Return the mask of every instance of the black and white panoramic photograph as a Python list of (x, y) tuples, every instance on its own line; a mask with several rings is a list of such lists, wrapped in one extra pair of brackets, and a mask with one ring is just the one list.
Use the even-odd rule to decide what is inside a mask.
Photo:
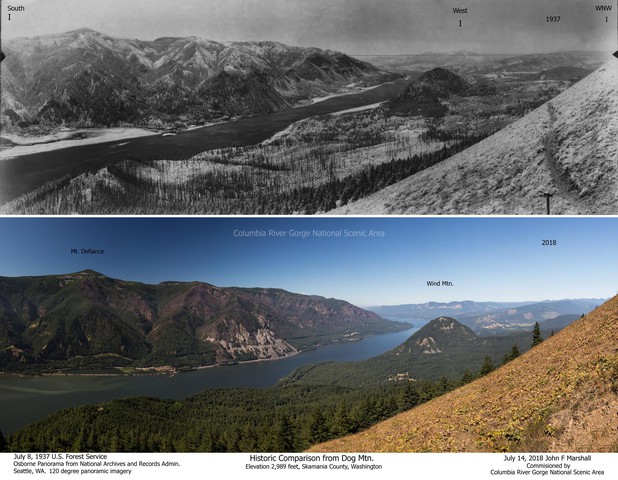
[(440, 0), (183, 0), (24, 0), (2, 3), (1, 53), (0, 214), (233, 214), (351, 214), (612, 215), (618, 212), (618, 79), (617, 0), (598, 1), (572, 0), (472, 0), (464, 2)]
[[(504, 452), (617, 452), (618, 416), (618, 298), (616, 289), (618, 225), (614, 218), (202, 218), (0, 218), (0, 367), (0, 451), (11, 452), (276, 452)], [(554, 470), (567, 476), (581, 467), (568, 462)], [(303, 469), (319, 468), (313, 462), (297, 461)], [(496, 454), (495, 464), (507, 470), (502, 455)], [(460, 467), (452, 457), (433, 459), (433, 464), (450, 461)], [(416, 468), (416, 459), (404, 456), (408, 468)]]

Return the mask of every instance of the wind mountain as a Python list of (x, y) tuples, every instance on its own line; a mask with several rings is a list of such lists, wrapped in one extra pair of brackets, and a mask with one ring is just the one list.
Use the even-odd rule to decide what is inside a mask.
[(371, 65), (335, 51), (287, 46), (276, 42), (217, 42), (195, 37), (165, 37), (150, 41), (116, 38), (88, 29), (81, 29), (65, 33), (5, 40), (2, 45), (6, 58), (2, 65), (2, 114), (4, 127), (42, 122), (57, 125), (65, 123), (78, 126), (134, 124), (159, 126), (164, 122), (202, 122), (206, 120), (232, 116), (271, 112), (290, 107), (301, 100), (333, 92), (351, 83), (373, 82), (386, 75)]
[(413, 82), (400, 94), (393, 98), (385, 104), (384, 108), (390, 115), (407, 116), (418, 116), (437, 117), (444, 116), (448, 109), (441, 101), (455, 95), (471, 95), (476, 92), (466, 80), (448, 70), (441, 68), (435, 68), (425, 73)]
[(340, 300), (296, 294), (277, 289), (253, 288), (221, 288), (202, 282), (165, 282), (155, 286), (113, 279), (93, 271), (87, 270), (78, 273), (35, 277), (0, 277), (0, 368), (13, 371), (55, 368), (73, 368), (135, 366), (147, 367), (169, 365), (178, 367), (284, 357), (320, 343), (355, 340), (365, 335), (403, 329), (410, 325), (390, 321)]
[[(471, 374), (478, 372), (487, 355), (496, 366), (501, 363), (505, 355), (510, 353), (515, 345), (520, 353), (528, 350), (532, 342), (532, 327), (529, 331), (497, 336), (479, 336), (472, 330), (453, 318), (443, 316), (433, 320), (416, 332), (401, 345), (378, 356), (359, 362), (333, 362), (301, 367), (294, 371), (283, 382), (284, 384), (337, 385), (349, 387), (361, 385), (370, 386), (421, 380), (438, 380), (442, 377), (459, 380), (468, 370)], [(542, 329), (543, 336), (549, 337), (551, 332)]]

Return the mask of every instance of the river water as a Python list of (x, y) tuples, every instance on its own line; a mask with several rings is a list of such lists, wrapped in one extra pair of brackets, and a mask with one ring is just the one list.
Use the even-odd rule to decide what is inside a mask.
[(226, 387), (270, 387), (297, 368), (306, 364), (333, 361), (350, 361), (361, 360), (376, 356), (401, 344), (423, 325), (415, 323), (415, 328), (393, 333), (374, 336), (354, 343), (325, 345), (314, 350), (283, 359), (203, 369), (171, 376), (164, 375), (150, 376), (0, 376), (0, 429), (5, 435), (58, 409), (85, 404), (93, 404), (117, 398), (140, 396), (180, 399), (209, 388)]
[(293, 123), (306, 118), (374, 104), (388, 100), (402, 91), (412, 81), (401, 79), (393, 83), (388, 83), (360, 93), (334, 97), (317, 103), (268, 114), (257, 115), (217, 125), (181, 132), (174, 136), (152, 136), (120, 140), (92, 145), (85, 145), (17, 157), (0, 161), (0, 205), (31, 191), (45, 183), (68, 174), (75, 176), (87, 172), (93, 172), (110, 164), (132, 157), (143, 159), (166, 159), (173, 160), (186, 159), (206, 150), (225, 147), (254, 145), (283, 130)]

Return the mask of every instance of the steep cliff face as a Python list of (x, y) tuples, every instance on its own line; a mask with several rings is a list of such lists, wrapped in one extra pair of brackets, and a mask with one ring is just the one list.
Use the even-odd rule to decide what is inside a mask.
[(0, 367), (14, 370), (29, 366), (44, 368), (51, 365), (111, 364), (115, 365), (208, 364), (257, 359), (276, 358), (296, 353), (300, 349), (316, 344), (360, 338), (364, 335), (398, 329), (402, 326), (340, 300), (294, 294), (283, 290), (259, 289), (221, 288), (201, 282), (166, 282), (155, 286), (113, 279), (96, 272), (87, 270), (73, 274), (38, 277), (0, 278)]

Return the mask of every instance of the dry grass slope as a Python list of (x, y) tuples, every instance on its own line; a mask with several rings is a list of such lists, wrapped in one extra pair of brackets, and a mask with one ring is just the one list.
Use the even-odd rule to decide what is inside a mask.
[(437, 165), (359, 201), (332, 211), (333, 214), (545, 214), (545, 200), (539, 196), (541, 192), (549, 191), (555, 194), (552, 200), (552, 214), (616, 214), (618, 210), (618, 119), (618, 61), (613, 60), (549, 102), (491, 137)]
[(522, 356), (488, 375), (452, 392), (383, 422), (361, 433), (314, 446), (313, 451), (410, 452), (523, 451), (618, 452), (618, 295)]

